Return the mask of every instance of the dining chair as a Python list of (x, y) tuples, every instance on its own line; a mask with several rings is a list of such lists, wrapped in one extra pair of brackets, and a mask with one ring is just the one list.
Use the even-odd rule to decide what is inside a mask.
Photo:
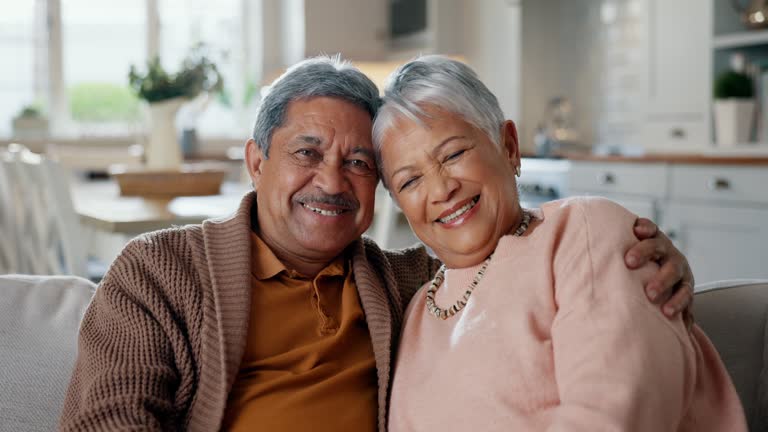
[(68, 175), (59, 164), (31, 151), (19, 144), (10, 144), (7, 153), (10, 163), (6, 165), (12, 199), (15, 210), (15, 222), (16, 246), (18, 254), (18, 271), (22, 273), (42, 275), (66, 274), (88, 277), (85, 245), (87, 237), (79, 222), (72, 200), (69, 188), (70, 183)]
[(15, 215), (16, 203), (12, 193), (12, 188), (8, 171), (12, 168), (10, 157), (3, 148), (0, 152), (0, 274), (17, 273), (19, 269), (16, 233), (16, 219)]

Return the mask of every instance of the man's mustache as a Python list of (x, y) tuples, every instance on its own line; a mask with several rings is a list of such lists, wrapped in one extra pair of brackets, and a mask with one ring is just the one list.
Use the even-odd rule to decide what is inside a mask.
[(310, 204), (314, 203), (331, 205), (342, 208), (346, 210), (355, 210), (359, 208), (359, 201), (354, 196), (344, 193), (336, 194), (331, 195), (327, 194), (307, 194), (294, 197), (294, 200), (303, 204)]

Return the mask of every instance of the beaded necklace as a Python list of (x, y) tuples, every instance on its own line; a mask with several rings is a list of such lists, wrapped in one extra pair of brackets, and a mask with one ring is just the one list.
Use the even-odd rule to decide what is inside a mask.
[[(465, 307), (472, 293), (484, 276), (486, 270), (493, 256), (492, 252), (485, 260), (462, 297), (448, 309), (443, 309), (437, 306), (434, 299), (436, 292), (442, 283), (444, 279), (446, 268), (444, 264), (441, 266), (426, 292), (426, 307), (429, 313), (440, 319), (445, 320), (453, 316)], [(521, 236), (527, 229), (531, 219), (531, 215), (527, 211), (523, 210), (523, 215), (521, 223), (513, 234), (515, 236)]]

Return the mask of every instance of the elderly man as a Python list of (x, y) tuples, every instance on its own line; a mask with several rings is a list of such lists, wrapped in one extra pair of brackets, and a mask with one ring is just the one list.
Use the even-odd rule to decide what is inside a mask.
[[(372, 222), (378, 178), (371, 143), (371, 124), (379, 103), (377, 87), (360, 72), (336, 59), (317, 58), (298, 63), (277, 80), (262, 103), (252, 138), (246, 145), (246, 163), (256, 191), (247, 195), (232, 217), (143, 235), (126, 246), (103, 280), (81, 324), (78, 357), (61, 418), (62, 430), (308, 430), (385, 431), (392, 363), (404, 309), (414, 292), (433, 276), (439, 264), (420, 247), (397, 251), (383, 251), (362, 235)], [(678, 311), (690, 303), (692, 278), (685, 260), (663, 235), (642, 241), (626, 254), (638, 265), (648, 259), (662, 260), (663, 266), (647, 290), (660, 298), (682, 279), (683, 288), (665, 306)], [(648, 221), (636, 228), (637, 235), (654, 236), (656, 227)]]

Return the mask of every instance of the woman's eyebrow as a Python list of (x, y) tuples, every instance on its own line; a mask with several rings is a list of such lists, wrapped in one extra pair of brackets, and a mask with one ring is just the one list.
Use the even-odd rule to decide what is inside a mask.
[(452, 141), (460, 139), (466, 139), (466, 136), (460, 135), (455, 135), (449, 137), (445, 139), (438, 145), (433, 149), (432, 154), (436, 155), (440, 152), (443, 147)]
[[(452, 141), (459, 139), (466, 139), (466, 136), (460, 135), (455, 135), (446, 138), (438, 145), (432, 151), (433, 155), (437, 155), (443, 147)], [(392, 173), (391, 177), (393, 178), (399, 173), (406, 170), (413, 169), (413, 165), (406, 165), (397, 169)]]

